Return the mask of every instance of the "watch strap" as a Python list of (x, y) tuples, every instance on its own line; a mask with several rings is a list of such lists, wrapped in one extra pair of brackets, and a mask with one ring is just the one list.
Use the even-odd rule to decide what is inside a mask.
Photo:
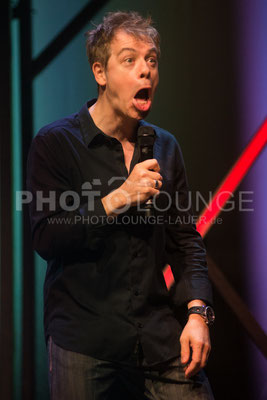
[(199, 314), (203, 318), (207, 325), (211, 325), (213, 324), (215, 319), (215, 315), (213, 310), (212, 307), (203, 305), (204, 306), (194, 306), (189, 308), (188, 311), (188, 316), (192, 314)]
[(205, 310), (205, 306), (194, 306), (188, 309), (188, 317), (191, 314), (198, 314), (202, 316), (204, 315)]

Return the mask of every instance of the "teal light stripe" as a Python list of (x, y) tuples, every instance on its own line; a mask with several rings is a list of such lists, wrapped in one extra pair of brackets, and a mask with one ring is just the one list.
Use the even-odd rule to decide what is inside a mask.
[(47, 263), (35, 252), (34, 262), (35, 266), (35, 310), (35, 372), (35, 399), (42, 400), (46, 400), (48, 397), (48, 391), (47, 368), (47, 355), (44, 336), (43, 315), (43, 285), (45, 278)]
[(13, 364), (13, 398), (16, 400), (21, 400), (22, 376), (22, 290), (22, 213), (16, 210), (16, 191), (21, 190), (22, 186), (22, 182), (21, 137), (20, 114), (19, 59), (19, 28), (17, 20), (13, 20), (11, 26), (12, 48), (12, 196), (13, 250), (13, 311), (14, 341)]

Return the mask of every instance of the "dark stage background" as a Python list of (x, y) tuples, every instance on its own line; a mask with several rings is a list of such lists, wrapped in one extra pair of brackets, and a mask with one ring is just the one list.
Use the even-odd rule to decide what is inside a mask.
[[(160, 70), (160, 83), (149, 121), (168, 130), (176, 136), (183, 150), (190, 186), (195, 196), (198, 191), (204, 199), (193, 203), (196, 215), (201, 212), (209, 198), (232, 166), (267, 115), (267, 0), (248, 1), (184, 0), (112, 0), (108, 1), (64, 0), (23, 0), (19, 2), (2, 0), (0, 20), (1, 34), (1, 61), (0, 65), (1, 93), (0, 99), (1, 177), (0, 187), (1, 199), (1, 288), (0, 399), (48, 400), (47, 363), (42, 320), (42, 289), (46, 267), (44, 261), (32, 253), (27, 209), (21, 211), (16, 203), (16, 191), (24, 189), (27, 152), (32, 137), (45, 124), (79, 110), (85, 101), (97, 95), (96, 87), (86, 58), (83, 33), (92, 26), (90, 20), (98, 24), (106, 11), (123, 10), (134, 10), (151, 15), (162, 36)], [(266, 241), (267, 233), (267, 154), (265, 148), (231, 199), (232, 203), (221, 213), (222, 223), (214, 225), (204, 239), (209, 254), (265, 332), (267, 328), (267, 245)], [(250, 339), (242, 323), (223, 294), (214, 285), (214, 298), (217, 320), (211, 331), (213, 348), (207, 370), (216, 400), (267, 400), (267, 362), (254, 340)], [(260, 336), (261, 348), (267, 355), (266, 336)], [(67, 27), (66, 31), (43, 53), (46, 47)], [(87, 12), (69, 24), (88, 5)], [(240, 198), (248, 200), (241, 207)]]

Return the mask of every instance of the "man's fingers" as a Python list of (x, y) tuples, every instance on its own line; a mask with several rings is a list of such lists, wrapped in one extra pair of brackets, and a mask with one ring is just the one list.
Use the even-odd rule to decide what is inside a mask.
[(133, 170), (130, 175), (132, 181), (141, 180), (139, 179), (147, 178), (160, 181), (163, 179), (159, 172), (160, 168), (158, 163), (156, 159), (150, 159), (137, 164), (136, 164)]
[(143, 166), (143, 167), (153, 171), (158, 172), (160, 171), (160, 167), (157, 160), (155, 159), (150, 159), (146, 160), (140, 163), (139, 164)]
[(185, 377), (188, 378), (192, 377), (193, 376), (200, 371), (201, 367), (200, 365), (201, 365), (200, 361), (198, 362), (192, 360), (188, 366), (185, 371)]
[(146, 176), (154, 180), (157, 180), (162, 181), (163, 179), (161, 175), (160, 174), (160, 173), (148, 170), (146, 173)]
[(187, 323), (181, 335), (180, 340), (182, 346), (183, 358), (182, 362), (186, 363), (187, 359), (186, 354), (188, 354), (188, 347), (190, 346), (192, 354), (191, 358), (185, 367), (185, 377), (189, 378), (199, 372), (206, 365), (209, 353), (211, 348), (210, 343), (209, 332), (208, 328), (202, 319), (193, 318), (193, 313)]
[(181, 338), (180, 342), (181, 344), (181, 363), (185, 365), (189, 362), (190, 358), (190, 349), (189, 340)]
[(159, 195), (160, 191), (162, 187), (162, 177), (159, 172), (160, 168), (158, 163), (156, 159), (150, 159), (137, 164), (136, 164), (133, 170), (129, 176), (123, 184), (122, 183), (121, 189), (125, 191), (127, 195), (127, 204), (135, 205), (146, 201), (150, 198)]
[(192, 355), (192, 359), (190, 363), (187, 368), (186, 367), (185, 374), (186, 378), (189, 378), (197, 373), (202, 367), (201, 368), (203, 350), (203, 346), (199, 344), (200, 345), (195, 345), (192, 350), (193, 351)]
[(211, 348), (209, 343), (204, 344), (206, 345), (195, 345), (193, 349), (192, 359), (188, 366), (186, 367), (185, 371), (185, 375), (186, 379), (191, 377), (197, 373), (203, 368), (206, 366)]
[(139, 183), (140, 186), (149, 187), (157, 189), (160, 189), (162, 186), (162, 181), (158, 179), (156, 179), (144, 178), (140, 180)]
[(204, 368), (206, 365), (207, 364), (209, 355), (211, 348), (209, 344), (205, 344), (207, 345), (204, 345), (202, 353), (201, 368)]

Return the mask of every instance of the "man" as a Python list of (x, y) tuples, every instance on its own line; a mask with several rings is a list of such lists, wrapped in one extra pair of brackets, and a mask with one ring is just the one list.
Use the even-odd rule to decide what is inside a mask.
[[(78, 113), (44, 127), (34, 139), (29, 156), (28, 183), (34, 199), (30, 207), (34, 248), (49, 263), (44, 287), (45, 309), (45, 332), (48, 346), (51, 399), (212, 399), (210, 388), (202, 369), (206, 364), (210, 348), (209, 329), (207, 324), (213, 319), (206, 311), (213, 312), (205, 306), (212, 302), (203, 244), (188, 213), (188, 190), (182, 157), (178, 144), (171, 134), (143, 121), (151, 107), (158, 82), (159, 35), (149, 19), (144, 19), (137, 13), (116, 12), (108, 14), (100, 25), (87, 33), (87, 54), (98, 88), (98, 98), (90, 101)], [(140, 162), (136, 131), (143, 126), (153, 127), (155, 133), (154, 158)], [(162, 271), (167, 262), (171, 264), (176, 283), (168, 293)], [(144, 203), (153, 199), (154, 220), (141, 219), (146, 213)], [(190, 309), (185, 326), (182, 317)]]

